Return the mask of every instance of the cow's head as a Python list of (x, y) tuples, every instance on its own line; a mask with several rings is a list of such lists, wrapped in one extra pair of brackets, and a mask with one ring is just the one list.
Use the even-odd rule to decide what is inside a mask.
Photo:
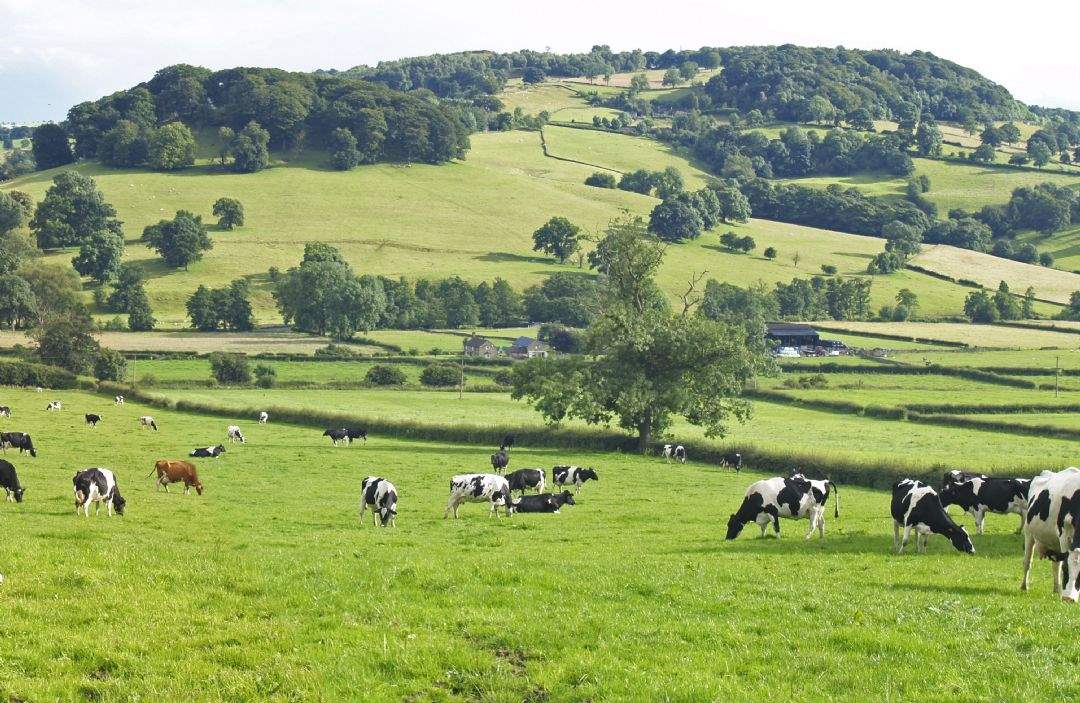
[(197, 480), (193, 485), (198, 495), (202, 496), (204, 489), (203, 484)]
[(576, 505), (573, 495), (569, 490), (563, 490), (560, 495), (559, 499), (561, 503), (566, 504), (572, 505)]
[(510, 489), (508, 488), (501, 493), (502, 497), (502, 503), (508, 516), (513, 514), (514, 510), (514, 503)]
[(17, 486), (16, 488), (11, 491), (14, 498), (17, 503), (22, 503), (25, 490), (21, 486)]
[(975, 549), (969, 536), (963, 527), (956, 526), (950, 532), (948, 536), (952, 544), (958, 550), (970, 554), (975, 554)]
[(386, 527), (391, 519), (396, 518), (396, 503), (397, 497), (395, 492), (391, 491), (386, 495), (382, 504), (379, 509), (379, 514), (382, 526)]
[(226, 448), (224, 445), (220, 444), (214, 448), (214, 453), (217, 454), (225, 453), (226, 452)]
[(959, 503), (959, 492), (963, 484), (956, 482), (948, 482), (945, 487), (939, 493), (939, 498), (943, 508)]
[(112, 500), (113, 509), (117, 514), (122, 516), (127, 502), (118, 492), (114, 492)]
[(598, 481), (598, 476), (594, 469), (590, 468), (581, 469), (578, 474), (582, 482), (590, 479)]
[(734, 540), (741, 532), (745, 523), (737, 514), (731, 514), (728, 521), (728, 525), (726, 537), (727, 540)]

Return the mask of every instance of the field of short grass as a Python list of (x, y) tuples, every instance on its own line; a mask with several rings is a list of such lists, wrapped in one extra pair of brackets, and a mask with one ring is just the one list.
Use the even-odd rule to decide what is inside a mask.
[(947, 366), (1024, 368), (1031, 367), (1053, 370), (1058, 363), (1062, 369), (1080, 369), (1080, 347), (1071, 349), (1050, 349), (1046, 350), (1032, 349), (989, 350), (976, 351), (920, 352), (903, 353), (896, 358), (911, 363), (919, 363), (924, 360)]
[(913, 336), (923, 339), (961, 342), (978, 347), (992, 347), (1037, 349), (1047, 347), (1059, 347), (1063, 349), (1080, 349), (1080, 336), (1064, 332), (1048, 330), (1036, 330), (995, 325), (978, 325), (963, 323), (876, 322), (854, 321), (827, 321), (817, 323), (819, 331), (846, 330), (876, 334), (889, 334)]
[(578, 129), (570, 127), (549, 126), (544, 128), (544, 134), (550, 154), (604, 167), (621, 172), (633, 171), (638, 169), (661, 170), (670, 166), (679, 170), (687, 184), (687, 189), (696, 189), (704, 186), (708, 177), (707, 173), (688, 162), (684, 155), (652, 139), (588, 129)]
[(1033, 244), (1040, 252), (1048, 252), (1055, 258), (1054, 266), (1061, 269), (1074, 272), (1080, 270), (1080, 225), (1073, 225), (1049, 236), (1034, 232), (1021, 233), (1018, 237), (1019, 241)]
[[(109, 400), (71, 392), (62, 416), (35, 411), (37, 395), (9, 392), (19, 426), (41, 437), (39, 459), (14, 459), (27, 492), (24, 504), (0, 503), (8, 547), (0, 557), (0, 604), (9, 615), (0, 624), (0, 696), (16, 700), (458, 700), (756, 699), (766, 695), (802, 696), (808, 680), (827, 699), (908, 699), (931, 688), (951, 696), (1072, 699), (1080, 690), (1070, 671), (1070, 651), (1055, 644), (1070, 638), (1070, 610), (1051, 596), (1047, 565), (1038, 563), (1031, 594), (1019, 592), (1021, 539), (1012, 533), (1015, 519), (991, 517), (974, 557), (962, 556), (937, 537), (926, 555), (892, 555), (888, 500), (883, 493), (842, 486), (841, 519), (828, 518), (826, 540), (803, 542), (804, 523), (782, 523), (782, 539), (756, 539), (750, 529), (735, 542), (723, 541), (725, 520), (757, 473), (736, 474), (692, 463), (676, 466), (630, 455), (515, 449), (510, 467), (571, 461), (594, 466), (600, 474), (562, 514), (489, 519), (483, 506), (465, 504), (457, 521), (442, 521), (448, 475), (484, 468), (489, 448), (373, 438), (367, 445), (333, 449), (314, 430), (275, 424), (249, 427), (249, 441), (214, 461), (199, 462), (205, 495), (155, 492), (146, 474), (155, 460), (222, 437), (224, 420), (154, 409), (163, 430), (156, 434), (129, 429), (144, 407), (113, 408)], [(75, 517), (69, 476), (91, 464), (114, 468), (128, 503), (125, 517)], [(359, 480), (372, 472), (393, 479), (400, 493), (397, 528), (382, 530), (356, 522)], [(925, 667), (925, 661), (949, 661), (975, 654), (996, 676), (973, 678), (957, 667)], [(89, 409), (106, 417), (96, 431), (83, 428), (76, 414)], [(792, 573), (799, 573), (799, 588), (761, 588)], [(656, 491), (656, 471), (679, 490)], [(786, 661), (787, 676), (775, 677), (776, 658)], [(882, 656), (894, 667), (888, 677), (879, 675)]]
[[(271, 327), (243, 333), (223, 332), (204, 333), (191, 330), (186, 331), (120, 332), (99, 331), (94, 333), (102, 346), (123, 351), (174, 352), (186, 352), (207, 353), (214, 351), (241, 352), (248, 354), (280, 353), (293, 354), (312, 354), (316, 349), (327, 346), (333, 341), (328, 338), (292, 332), (282, 327)], [(0, 329), (0, 347), (31, 344), (31, 340), (23, 333)], [(349, 348), (359, 353), (373, 353), (386, 351), (378, 347), (350, 343)]]
[(944, 245), (927, 245), (910, 261), (915, 265), (957, 279), (971, 280), (995, 290), (1001, 281), (1007, 283), (1012, 291), (1022, 294), (1030, 287), (1034, 289), (1036, 297), (1060, 303), (1067, 303), (1071, 294), (1080, 289), (1080, 275), (1058, 269), (1017, 262), (970, 250)]

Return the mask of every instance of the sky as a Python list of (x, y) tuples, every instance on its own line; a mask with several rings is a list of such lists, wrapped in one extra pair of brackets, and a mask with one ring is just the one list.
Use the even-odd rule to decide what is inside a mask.
[[(929, 51), (977, 70), (1027, 103), (1080, 109), (1080, 54), (1066, 35), (1053, 29), (1080, 27), (1080, 2), (1035, 0), (998, 11), (992, 3), (975, 7), (960, 2), (915, 0), (881, 4), (843, 0), (749, 2), (670, 0), (661, 2), (554, 0), (528, 4), (479, 0), (393, 0), (382, 2), (367, 0), (111, 0), (0, 0), (0, 121), (60, 120), (71, 105), (148, 80), (158, 68), (175, 63), (189, 63), (217, 69), (239, 66), (269, 66), (293, 70), (340, 69), (401, 57), (472, 49), (586, 51), (595, 44), (608, 44), (614, 49), (657, 50), (757, 44), (784, 44)], [(1045, 31), (1029, 31), (1029, 17), (1051, 20)]]

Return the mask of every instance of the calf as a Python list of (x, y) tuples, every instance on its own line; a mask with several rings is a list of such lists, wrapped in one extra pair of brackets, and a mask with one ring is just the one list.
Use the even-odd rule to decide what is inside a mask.
[(9, 406), (0, 406), (0, 416), (11, 418), (11, 410)]
[(84, 416), (86, 424), (95, 427), (101, 421), (101, 417), (96, 414), (85, 414)]
[(329, 429), (325, 430), (322, 436), (330, 437), (333, 445), (336, 446), (342, 441), (349, 442), (348, 431), (342, 428), (340, 429)]
[(567, 484), (574, 484), (576, 493), (584, 482), (590, 479), (598, 481), (598, 476), (592, 468), (583, 468), (576, 466), (556, 466), (552, 468), (553, 483), (560, 488)]
[(263, 411), (259, 413), (258, 424), (265, 424), (268, 422), (269, 416), (267, 412)]
[(502, 476), (491, 474), (463, 474), (452, 477), (450, 481), (450, 493), (448, 503), (444, 515), (445, 520), (452, 510), (456, 520), (458, 516), (458, 507), (465, 502), (490, 502), (490, 515), (498, 516), (498, 507), (503, 507), (507, 516), (511, 516), (513, 511), (513, 503), (508, 481)]
[(384, 527), (388, 525), (396, 527), (396, 511), (397, 496), (396, 487), (390, 482), (380, 477), (369, 476), (362, 480), (359, 520), (362, 526), (365, 510), (369, 505), (372, 510), (375, 525)]
[(679, 445), (665, 444), (663, 447), (663, 455), (666, 460), (671, 461), (673, 458), (681, 463), (685, 463), (686, 459), (686, 452), (683, 445)]
[[(747, 490), (737, 512), (729, 516), (726, 539), (734, 540), (748, 522), (756, 522), (761, 530), (761, 536), (765, 537), (767, 526), (772, 523), (775, 535), (780, 536), (780, 518), (797, 519), (809, 518), (810, 524), (805, 538), (810, 539), (816, 529), (820, 537), (824, 538), (824, 510), (833, 484), (829, 480), (814, 481), (808, 480), (801, 474), (794, 474), (791, 478), (776, 477), (755, 482)], [(838, 503), (834, 509), (834, 516), (839, 517)]]
[(228, 441), (233, 442), (238, 441), (242, 443), (246, 443), (245, 439), (239, 427), (235, 425), (231, 425), (227, 427), (227, 437)]
[(1059, 472), (1044, 471), (1031, 481), (1028, 494), (1029, 506), (1024, 527), (1025, 547), (1021, 590), (1028, 590), (1032, 557), (1037, 547), (1040, 557), (1052, 559), (1054, 591), (1060, 594), (1063, 601), (1074, 603), (1080, 598), (1080, 469), (1071, 467)]
[(60, 401), (51, 401), (47, 406), (46, 411), (62, 411), (62, 405)]
[(115, 476), (112, 471), (104, 468), (90, 468), (76, 473), (73, 480), (76, 514), (81, 510), (88, 518), (90, 504), (95, 502), (95, 516), (99, 511), (101, 502), (105, 502), (109, 517), (115, 512), (119, 515), (123, 515), (126, 501), (119, 492)]
[(198, 477), (196, 467), (188, 461), (160, 459), (155, 462), (154, 468), (148, 476), (157, 475), (156, 488), (164, 487), (166, 492), (169, 492), (168, 486), (172, 483), (184, 482), (184, 494), (189, 494), (191, 488), (194, 487), (198, 495), (202, 495), (204, 488)]
[(217, 458), (218, 456), (226, 451), (224, 445), (220, 444), (218, 445), (209, 447), (197, 448), (193, 450), (189, 453), (189, 457), (204, 458)]
[(23, 499), (24, 491), (19, 482), (14, 466), (5, 460), (0, 460), (0, 485), (5, 489), (7, 501), (21, 503)]
[(158, 428), (153, 417), (151, 416), (141, 416), (138, 420), (140, 428), (149, 428), (157, 432)]
[(4, 452), (9, 447), (19, 449), (20, 453), (27, 452), (32, 456), (36, 458), (37, 454), (30, 435), (22, 432), (0, 432), (0, 447)]
[(537, 493), (543, 493), (545, 486), (545, 473), (543, 469), (520, 469), (510, 473), (506, 477), (512, 491), (516, 490), (520, 491), (523, 497), (526, 489), (535, 489)]
[[(952, 520), (946, 512), (936, 491), (927, 484), (911, 479), (906, 479), (893, 484), (892, 491), (891, 512), (894, 523), (894, 547), (900, 554), (906, 545), (912, 528), (916, 533), (916, 551), (925, 552), (930, 534), (935, 533), (947, 537), (956, 549), (974, 555), (975, 550), (966, 531)], [(900, 535), (903, 526), (903, 536), (902, 541)]]
[(570, 491), (565, 490), (558, 494), (545, 493), (534, 496), (523, 496), (513, 503), (514, 512), (533, 513), (558, 513), (564, 504), (574, 505), (575, 501)]
[(124, 396), (122, 395), (119, 395), (115, 396), (114, 401), (116, 405), (123, 405), (124, 403)]
[(502, 473), (504, 469), (508, 466), (509, 458), (508, 450), (504, 449), (500, 449), (499, 451), (491, 455), (490, 460), (492, 468), (498, 473)]
[(968, 475), (947, 483), (939, 495), (943, 507), (956, 504), (974, 517), (977, 533), (981, 536), (984, 532), (984, 520), (987, 512), (1001, 514), (1014, 513), (1020, 515), (1020, 527), (1023, 528), (1024, 516), (1028, 503), (1028, 491), (1031, 481), (1027, 479), (1003, 478), (980, 475)]
[(515, 434), (505, 434), (500, 445), (500, 450), (510, 450), (514, 446), (516, 438)]
[(734, 468), (737, 473), (741, 472), (742, 460), (741, 453), (735, 452), (729, 452), (722, 455), (720, 462), (721, 466), (729, 466)]

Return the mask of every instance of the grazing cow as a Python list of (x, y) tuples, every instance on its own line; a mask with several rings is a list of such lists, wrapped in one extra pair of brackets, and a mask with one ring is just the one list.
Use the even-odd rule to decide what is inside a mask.
[(88, 518), (90, 504), (95, 503), (95, 516), (99, 511), (101, 502), (105, 502), (109, 517), (115, 512), (119, 515), (123, 515), (126, 501), (120, 494), (115, 476), (112, 471), (104, 468), (90, 468), (76, 473), (73, 479), (76, 513), (77, 515), (81, 509)]
[(198, 495), (202, 495), (204, 487), (198, 477), (196, 467), (188, 461), (160, 459), (155, 462), (154, 469), (147, 477), (157, 474), (156, 488), (164, 487), (166, 492), (169, 492), (168, 486), (172, 483), (184, 482), (184, 494), (189, 494), (191, 488), (194, 487)]
[(218, 456), (226, 451), (224, 445), (220, 444), (219, 445), (194, 449), (189, 454), (190, 457), (203, 458), (217, 458)]
[(491, 474), (463, 474), (452, 477), (450, 481), (450, 493), (448, 503), (444, 515), (444, 520), (452, 510), (456, 520), (458, 516), (458, 507), (465, 502), (490, 502), (490, 515), (498, 516), (498, 507), (503, 507), (508, 517), (512, 515), (513, 509), (513, 503), (508, 481), (502, 476)]
[(942, 506), (957, 505), (974, 516), (977, 534), (982, 535), (984, 531), (984, 520), (987, 512), (1001, 514), (1014, 513), (1020, 515), (1020, 528), (1023, 528), (1024, 516), (1028, 503), (1028, 491), (1031, 481), (1026, 479), (990, 477), (982, 475), (970, 475), (946, 484), (940, 495)]
[(116, 405), (123, 405), (124, 403), (124, 396), (122, 395), (119, 395), (115, 396), (114, 401)]
[(686, 452), (683, 445), (679, 445), (665, 444), (663, 448), (663, 455), (666, 460), (671, 461), (673, 458), (681, 463), (685, 463), (686, 459)]
[(367, 430), (363, 428), (345, 428), (345, 431), (351, 446), (352, 440), (361, 439), (366, 443), (367, 439)]
[(500, 445), (500, 450), (504, 450), (508, 451), (514, 446), (516, 438), (515, 434), (505, 434)]
[(501, 474), (508, 465), (509, 459), (509, 454), (507, 449), (500, 449), (499, 451), (491, 455), (490, 459), (493, 470)]
[(31, 456), (36, 458), (37, 454), (30, 435), (22, 432), (0, 432), (0, 447), (4, 452), (9, 447), (19, 449), (20, 453), (29, 452)]
[(342, 428), (340, 429), (328, 429), (324, 431), (323, 436), (331, 438), (333, 445), (336, 446), (342, 441), (349, 442), (349, 437), (346, 429)]
[(526, 489), (535, 489), (537, 493), (543, 493), (545, 488), (545, 473), (543, 469), (520, 469), (506, 475), (511, 491), (518, 490), (523, 497)]
[(741, 453), (735, 452), (727, 452), (721, 458), (720, 466), (729, 466), (734, 468), (737, 473), (741, 472), (742, 461), (742, 457)]
[(140, 428), (150, 428), (157, 432), (158, 428), (153, 417), (151, 416), (141, 416), (138, 420)]
[(948, 489), (951, 485), (958, 485), (972, 478), (981, 477), (983, 474), (958, 470), (952, 470), (947, 472), (943, 475), (941, 491)]
[(95, 427), (101, 421), (101, 417), (96, 414), (88, 414), (90, 413), (84, 415), (85, 421), (88, 426)]
[(7, 501), (21, 503), (23, 499), (24, 490), (19, 481), (14, 466), (5, 460), (0, 460), (0, 485), (5, 489)]
[(365, 510), (369, 505), (372, 509), (375, 526), (396, 526), (396, 516), (397, 492), (395, 486), (390, 482), (380, 477), (369, 476), (362, 480), (362, 485), (359, 520), (362, 526)]
[[(916, 533), (916, 551), (925, 552), (930, 534), (935, 533), (947, 537), (956, 549), (974, 555), (975, 550), (968, 534), (950, 518), (942, 505), (939, 495), (931, 486), (913, 479), (905, 479), (893, 485), (892, 491), (891, 512), (894, 523), (894, 547), (900, 554), (906, 545), (912, 528)], [(903, 536), (902, 541), (900, 535), (903, 526)]]
[(584, 482), (590, 479), (598, 481), (598, 476), (592, 468), (583, 468), (576, 466), (555, 466), (552, 470), (553, 481), (556, 486), (560, 488), (567, 484), (574, 484), (576, 493)]
[(566, 504), (575, 505), (573, 495), (568, 489), (557, 494), (545, 493), (534, 496), (523, 496), (514, 503), (514, 511), (526, 513), (559, 513), (562, 506)]
[(234, 442), (238, 441), (242, 443), (246, 443), (245, 439), (239, 427), (235, 425), (231, 425), (227, 427), (227, 441)]
[(1045, 471), (1032, 480), (1028, 494), (1029, 502), (1024, 529), (1025, 548), (1021, 589), (1028, 590), (1032, 557), (1037, 546), (1040, 558), (1048, 558), (1052, 560), (1055, 593), (1060, 593), (1063, 601), (1074, 603), (1080, 598), (1080, 468), (1070, 467), (1059, 472)]
[[(738, 536), (746, 524), (753, 521), (757, 523), (764, 538), (768, 524), (772, 523), (775, 535), (780, 536), (780, 518), (797, 519), (809, 518), (810, 524), (804, 539), (810, 539), (816, 529), (820, 538), (824, 538), (824, 511), (831, 490), (836, 489), (830, 480), (810, 480), (797, 473), (788, 478), (776, 477), (755, 482), (747, 490), (738, 511), (729, 517), (726, 539), (733, 540)], [(839, 517), (838, 500), (834, 507), (834, 517)]]
[(9, 406), (0, 406), (0, 416), (11, 418), (11, 410)]
[(46, 411), (62, 411), (62, 405), (60, 401), (54, 401), (56, 400), (50, 402), (47, 406)]
[(269, 416), (267, 412), (263, 411), (259, 413), (258, 424), (265, 424), (268, 422)]
[(39, 393), (43, 393), (44, 389), (41, 387), (36, 387), (35, 390), (35, 392)]

